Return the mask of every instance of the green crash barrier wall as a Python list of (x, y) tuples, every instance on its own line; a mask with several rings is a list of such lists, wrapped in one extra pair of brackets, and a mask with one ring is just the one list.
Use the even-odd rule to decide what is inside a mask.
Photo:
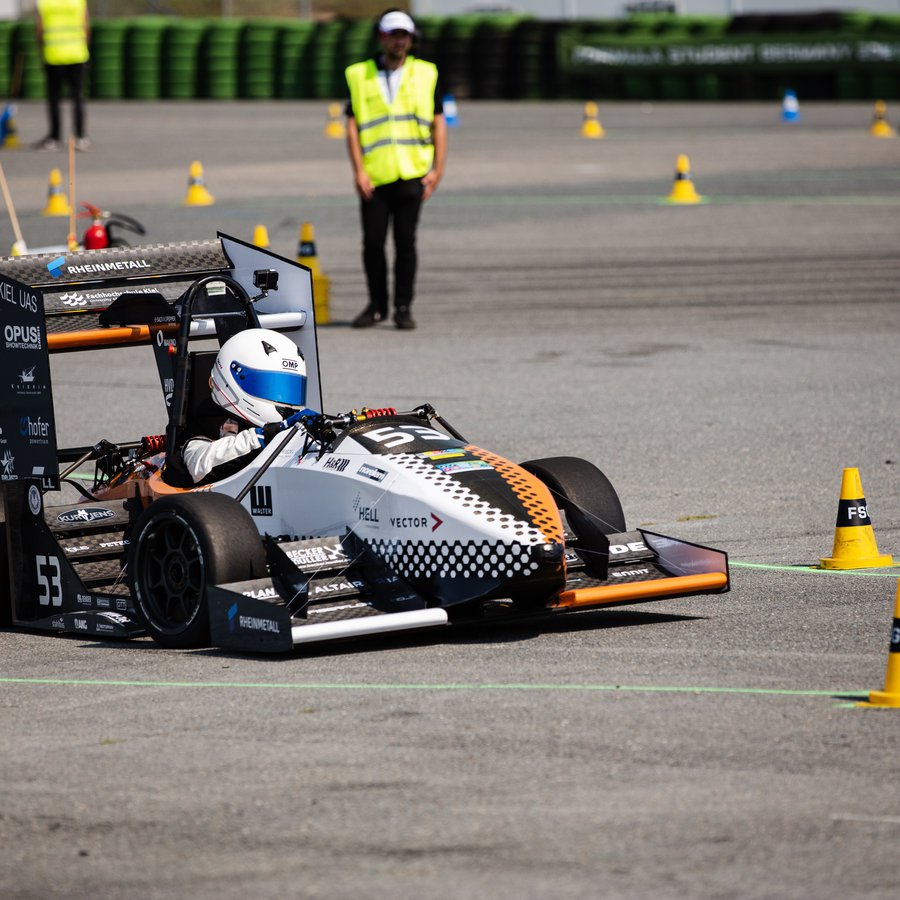
[[(446, 92), (462, 99), (772, 100), (791, 88), (804, 100), (855, 100), (900, 98), (900, 15), (823, 12), (725, 17), (642, 14), (614, 20), (545, 21), (514, 13), (420, 17), (417, 53), (438, 63)], [(337, 99), (345, 95), (343, 68), (378, 49), (369, 19), (321, 22), (264, 18), (186, 19), (162, 14), (93, 21), (88, 84), (92, 99)], [(5, 98), (42, 99), (45, 92), (44, 73), (35, 41), (33, 20), (0, 23), (0, 90)]]

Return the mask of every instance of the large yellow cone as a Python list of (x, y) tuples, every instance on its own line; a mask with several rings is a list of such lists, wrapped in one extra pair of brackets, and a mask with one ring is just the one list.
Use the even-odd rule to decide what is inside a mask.
[(702, 202), (703, 198), (698, 194), (690, 177), (690, 165), (688, 157), (681, 153), (676, 159), (676, 173), (671, 192), (666, 198), (668, 202), (678, 204), (696, 204)]
[(330, 323), (329, 307), (330, 279), (321, 270), (317, 255), (313, 224), (305, 221), (301, 226), (298, 248), (297, 261), (310, 269), (312, 274), (314, 309), (316, 323), (320, 325)]
[(604, 130), (598, 118), (598, 107), (595, 102), (587, 101), (584, 106), (583, 122), (581, 130), (581, 136), (586, 138), (597, 139), (604, 137)]
[(49, 177), (47, 203), (42, 214), (45, 216), (69, 216), (71, 211), (70, 205), (63, 189), (61, 172), (57, 167), (51, 170)]
[(900, 707), (900, 582), (898, 582), (892, 625), (884, 690), (870, 692), (868, 701), (858, 704), (863, 706)]
[(264, 249), (269, 249), (270, 244), (268, 232), (266, 226), (262, 224), (255, 225), (252, 241), (254, 246)]
[(896, 130), (886, 121), (886, 103), (882, 100), (878, 100), (875, 104), (873, 119), (870, 129), (870, 134), (875, 137), (884, 138), (896, 137)]
[(324, 131), (324, 136), (333, 139), (342, 139), (346, 137), (346, 130), (341, 117), (342, 109), (340, 103), (335, 102), (328, 105), (328, 119)]
[(184, 205), (191, 206), (202, 206), (213, 205), (215, 201), (204, 183), (204, 173), (202, 164), (198, 161), (192, 161), (189, 171), (189, 185), (187, 194), (184, 201)]
[(888, 555), (879, 555), (872, 525), (857, 468), (844, 468), (835, 532), (832, 557), (820, 559), (821, 568), (838, 570), (882, 567), (892, 565), (892, 557)]

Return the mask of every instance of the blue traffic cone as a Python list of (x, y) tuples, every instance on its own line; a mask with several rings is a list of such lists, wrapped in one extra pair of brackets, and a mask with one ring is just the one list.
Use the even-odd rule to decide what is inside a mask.
[(459, 124), (458, 117), (458, 111), (455, 99), (452, 94), (445, 94), (442, 99), (445, 122), (448, 127), (455, 127)]
[(796, 93), (789, 89), (785, 91), (782, 107), (782, 121), (787, 122), (794, 122), (799, 121), (800, 115), (799, 102)]

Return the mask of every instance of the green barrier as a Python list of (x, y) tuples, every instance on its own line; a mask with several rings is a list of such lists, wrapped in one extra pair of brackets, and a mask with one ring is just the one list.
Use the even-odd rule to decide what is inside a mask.
[(240, 61), (239, 51), (242, 32), (245, 26), (244, 19), (219, 19), (211, 20), (200, 46), (199, 58), (198, 91), (200, 97), (227, 100), (237, 99), (239, 93)]
[(315, 31), (315, 24), (310, 21), (287, 21), (280, 26), (277, 53), (276, 82), (276, 97), (284, 99), (306, 98), (311, 96), (311, 56), (310, 47)]
[(27, 20), (18, 23), (15, 30), (14, 42), (14, 66), (20, 66), (20, 76), (21, 81), (19, 95), (22, 99), (33, 100), (43, 99), (45, 95), (45, 77), (42, 59), (36, 40), (36, 29), (33, 21)]
[(340, 49), (346, 23), (338, 21), (317, 24), (311, 48), (312, 75), (311, 80), (311, 94), (312, 98), (327, 99), (344, 96), (346, 92)]
[(89, 84), (89, 96), (101, 99), (120, 99), (126, 96), (125, 87), (125, 51), (126, 39), (131, 20), (119, 19), (101, 19), (92, 23), (90, 47)]
[(14, 49), (15, 23), (3, 20), (0, 24), (0, 97), (9, 97), (14, 75)]
[(177, 19), (173, 21), (164, 38), (162, 50), (163, 63), (162, 70), (162, 96), (168, 99), (193, 99), (199, 95), (199, 60), (201, 46), (209, 26), (208, 20)]
[(277, 48), (280, 35), (280, 20), (255, 19), (249, 21), (243, 33), (239, 51), (241, 59), (240, 96), (249, 99), (270, 99), (276, 95), (277, 75), (276, 70), (277, 60)]
[(159, 99), (162, 94), (162, 69), (164, 37), (172, 21), (167, 17), (152, 15), (133, 20), (125, 38), (125, 52), (128, 63), (125, 80), (126, 96), (133, 99), (152, 100)]

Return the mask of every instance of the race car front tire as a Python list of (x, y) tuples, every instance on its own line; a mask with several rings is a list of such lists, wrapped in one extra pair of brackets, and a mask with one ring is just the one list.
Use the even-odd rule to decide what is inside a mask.
[(555, 457), (527, 461), (520, 464), (522, 468), (532, 473), (549, 488), (559, 508), (565, 512), (567, 521), (576, 535), (575, 548), (589, 551), (588, 560), (593, 552), (599, 553), (599, 558), (606, 558), (608, 544), (607, 535), (626, 532), (625, 519), (620, 500), (612, 484), (600, 469), (588, 461), (574, 457)]
[(177, 495), (156, 500), (138, 517), (131, 534), (128, 567), (128, 577), (138, 618), (153, 639), (167, 648), (184, 649), (208, 646), (210, 637), (206, 590), (209, 585), (230, 583), (265, 576), (266, 558), (261, 539), (250, 515), (236, 500), (223, 494), (204, 492)]

